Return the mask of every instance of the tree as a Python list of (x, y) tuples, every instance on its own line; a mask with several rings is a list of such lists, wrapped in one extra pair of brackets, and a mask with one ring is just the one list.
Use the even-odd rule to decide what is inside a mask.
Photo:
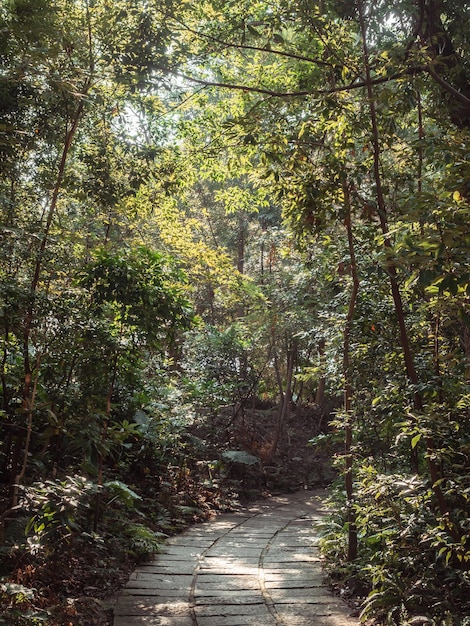
[[(152, 15), (140, 4), (123, 2), (110, 8), (109, 3), (30, 2), (25, 0), (2, 7), (2, 26), (9, 35), (2, 44), (2, 155), (2, 221), (3, 227), (2, 266), (2, 408), (5, 414), (2, 460), (11, 503), (16, 504), (16, 485), (23, 479), (26, 468), (36, 407), (37, 392), (41, 389), (42, 363), (48, 356), (48, 344), (53, 332), (49, 311), (56, 308), (57, 294), (69, 288), (78, 264), (85, 263), (94, 245), (108, 239), (125, 198), (134, 193), (139, 184), (135, 167), (130, 173), (116, 172), (117, 153), (126, 154), (126, 141), (117, 142), (117, 132), (112, 132), (108, 115), (125, 100), (123, 93), (132, 94), (144, 74), (153, 71), (157, 55), (165, 52), (169, 33), (158, 26), (171, 9), (170, 5), (162, 7), (163, 11)], [(145, 50), (133, 44), (136, 32), (141, 37), (158, 31), (158, 41)], [(110, 18), (119, 22), (120, 39), (113, 39), (108, 28)], [(99, 215), (93, 213), (97, 209), (106, 213), (108, 226), (100, 235)], [(91, 127), (95, 128), (97, 119), (101, 143), (90, 141)], [(75, 258), (72, 265), (69, 250), (59, 244), (60, 237), (71, 244)], [(92, 156), (99, 166), (94, 178), (89, 167)], [(84, 237), (79, 229), (85, 221), (93, 223)], [(74, 184), (83, 172), (85, 180), (79, 191)], [(122, 75), (126, 53), (125, 80)]]
[[(435, 398), (442, 398), (443, 351), (455, 358), (456, 367), (445, 370), (459, 389), (456, 396), (465, 404), (464, 369), (456, 363), (466, 361), (467, 331), (461, 328), (462, 346), (451, 346), (441, 328), (445, 294), (468, 298), (468, 276), (458, 259), (465, 249), (458, 224), (468, 210), (465, 192), (449, 172), (457, 170), (449, 164), (455, 158), (461, 171), (460, 149), (445, 151), (447, 166), (433, 150), (443, 136), (459, 138), (463, 150), (467, 150), (466, 112), (468, 104), (465, 64), (467, 34), (462, 33), (455, 18), (465, 16), (465, 5), (428, 2), (404, 3), (392, 7), (389, 3), (345, 2), (334, 6), (324, 4), (317, 10), (297, 4), (275, 8), (269, 3), (243, 8), (208, 3), (200, 6), (198, 25), (188, 28), (210, 61), (203, 66), (195, 64), (183, 72), (186, 81), (213, 94), (216, 88), (228, 94), (218, 111), (225, 116), (224, 132), (213, 129), (213, 113), (205, 132), (230, 140), (249, 162), (258, 185), (268, 184), (282, 205), (286, 217), (302, 243), (342, 222), (341, 195), (346, 185), (356, 218), (356, 244), (365, 258), (357, 269), (365, 286), (373, 283), (383, 297), (387, 319), (367, 323), (364, 313), (367, 298), (358, 293), (354, 320), (347, 315), (352, 360), (369, 345), (369, 364), (377, 383), (369, 409), (357, 409), (363, 426), (356, 432), (357, 466), (365, 464), (359, 455), (375, 454), (372, 443), (365, 444), (372, 431), (386, 442), (395, 439), (401, 443), (386, 461), (403, 473), (411, 460), (414, 472), (425, 472), (430, 489), (435, 528), (443, 523), (447, 539), (437, 548), (463, 562), (469, 558), (463, 547), (464, 525), (459, 513), (465, 497), (461, 489), (457, 500), (443, 487), (455, 472), (443, 462), (443, 423), (439, 418), (432, 428), (427, 416), (436, 415)], [(368, 395), (365, 376), (346, 362), (345, 372), (362, 403)], [(395, 404), (378, 429), (371, 419), (383, 401)], [(387, 365), (385, 372), (372, 362), (372, 346), (381, 343)], [(374, 336), (378, 328), (388, 336), (389, 345)], [(399, 416), (407, 412), (414, 417), (404, 425)], [(462, 304), (459, 317), (466, 320), (466, 305)], [(425, 329), (431, 329), (432, 342), (425, 340)], [(428, 236), (436, 242), (428, 249), (425, 241)], [(423, 250), (435, 250), (433, 261)], [(401, 347), (402, 360), (395, 348), (397, 339)], [(444, 218), (438, 206), (452, 214)], [(362, 339), (355, 334), (368, 328)], [(393, 402), (388, 395), (394, 385)]]
[[(142, 430), (147, 404), (156, 403), (156, 389), (149, 392), (144, 379), (157, 370), (169, 384), (185, 370), (190, 388), (207, 404), (234, 403), (233, 420), (249, 394), (257, 392), (281, 399), (268, 456), (273, 460), (290, 401), (304, 384), (325, 380), (330, 394), (343, 393), (344, 405), (331, 424), (344, 435), (345, 449), (337, 453), (347, 499), (338, 498), (339, 528), (349, 528), (348, 547), (335, 556), (372, 591), (365, 610), (387, 615), (390, 623), (423, 614), (411, 593), (423, 568), (435, 602), (429, 619), (447, 620), (451, 608), (438, 595), (438, 580), (448, 563), (454, 568), (448, 590), (463, 582), (462, 571), (469, 558), (466, 536), (469, 341), (468, 190), (468, 40), (466, 3), (444, 0), (301, 2), (235, 4), (209, 0), (195, 4), (151, 1), (34, 3), (24, 0), (2, 7), (0, 16), (10, 36), (1, 43), (2, 214), (1, 323), (2, 463), (10, 484), (9, 503), (15, 505), (14, 483), (35, 478), (28, 456), (38, 454), (50, 474), (79, 466), (80, 428), (86, 423), (92, 444), (86, 469), (101, 481), (107, 460)], [(421, 537), (424, 547), (415, 564), (406, 560), (411, 538)], [(188, 298), (197, 314), (197, 330), (182, 337), (190, 316)]]

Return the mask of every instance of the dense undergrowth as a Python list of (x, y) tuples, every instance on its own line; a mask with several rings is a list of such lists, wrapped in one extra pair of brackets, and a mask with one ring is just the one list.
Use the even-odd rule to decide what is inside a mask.
[(166, 537), (180, 531), (188, 524), (208, 518), (214, 511), (230, 505), (229, 497), (215, 490), (205, 489), (180, 468), (174, 468), (164, 479), (150, 474), (144, 478), (136, 477), (131, 486), (115, 479), (100, 487), (80, 476), (69, 476), (64, 479), (39, 483), (29, 489), (21, 514), (8, 525), (2, 555), (4, 577), (1, 589), (3, 614), (0, 623), (16, 625), (46, 623), (51, 626), (104, 624), (109, 616), (103, 601), (117, 591), (124, 583), (136, 563), (147, 559), (158, 550)]
[[(423, 471), (413, 472), (396, 456), (393, 444), (382, 458), (370, 456), (357, 461), (354, 468), (354, 502), (347, 503), (343, 481), (336, 482), (329, 499), (331, 514), (323, 530), (322, 547), (331, 584), (346, 598), (352, 599), (360, 609), (362, 618), (376, 624), (391, 626), (425, 625), (434, 626), (467, 626), (470, 622), (470, 598), (469, 515), (470, 486), (469, 477), (461, 470), (468, 465), (468, 412), (460, 407), (458, 415), (449, 413), (441, 420), (436, 414), (426, 423), (439, 443), (440, 470), (445, 477), (439, 481), (449, 511), (443, 515), (437, 502), (435, 487)], [(352, 505), (354, 529), (358, 544), (357, 557), (352, 561), (347, 559), (347, 544), (349, 535), (348, 504)], [(415, 434), (414, 444), (418, 445), (419, 437)]]
[(83, 475), (75, 475), (34, 483), (23, 491), (20, 509), (11, 517), (6, 526), (2, 551), (2, 571), (0, 624), (15, 626), (46, 624), (50, 626), (101, 626), (109, 623), (110, 613), (107, 602), (123, 586), (136, 563), (147, 560), (159, 549), (166, 537), (179, 532), (190, 524), (208, 519), (219, 512), (236, 508), (241, 502), (302, 488), (328, 484), (333, 474), (325, 456), (315, 452), (307, 446), (310, 433), (326, 422), (324, 411), (313, 407), (299, 407), (288, 420), (275, 460), (269, 466), (262, 463), (263, 452), (268, 446), (275, 407), (268, 403), (262, 410), (248, 410), (231, 425), (233, 416), (228, 409), (212, 419), (194, 423), (190, 430), (180, 433), (183, 453), (167, 460), (167, 466), (147, 456), (146, 463), (132, 466), (127, 473), (115, 469), (114, 478), (100, 486)]

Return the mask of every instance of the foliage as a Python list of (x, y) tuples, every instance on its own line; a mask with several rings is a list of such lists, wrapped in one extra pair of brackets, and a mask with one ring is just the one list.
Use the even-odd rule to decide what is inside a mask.
[[(418, 616), (424, 616), (430, 623), (459, 624), (468, 612), (468, 594), (469, 584), (467, 568), (460, 568), (457, 564), (467, 557), (464, 546), (449, 543), (442, 520), (437, 520), (430, 485), (420, 477), (407, 474), (380, 474), (372, 463), (362, 466), (358, 472), (356, 488), (356, 520), (360, 544), (360, 557), (356, 562), (333, 567), (329, 574), (337, 584), (342, 577), (350, 594), (366, 595), (362, 615), (390, 625), (410, 623)], [(342, 533), (341, 512), (333, 516), (331, 526), (327, 526), (322, 542), (324, 554), (338, 563), (342, 560), (340, 537)], [(455, 488), (454, 496), (460, 491)]]
[[(461, 0), (322, 2), (224, 2), (20, 0), (0, 6), (0, 342), (0, 427), (1, 507), (13, 531), (12, 513), (28, 514), (29, 549), (56, 559), (62, 546), (88, 540), (98, 549), (99, 530), (111, 526), (104, 503), (119, 516), (114, 529), (135, 556), (145, 556), (157, 546), (160, 532), (201, 513), (195, 468), (221, 460), (251, 465), (250, 450), (232, 450), (230, 434), (248, 402), (278, 398), (284, 408), (322, 389), (347, 401), (315, 443), (336, 452), (336, 467), (356, 490), (347, 503), (340, 489), (333, 498), (338, 510), (324, 544), (333, 576), (349, 576), (350, 591), (368, 592), (363, 615), (395, 625), (423, 616), (437, 624), (463, 619), (467, 607), (470, 335), (469, 214), (469, 151), (470, 103), (468, 5)], [(359, 552), (354, 563), (345, 562), (346, 536), (357, 530)], [(208, 449), (208, 439), (222, 426), (228, 451)], [(1, 589), (13, 611), (23, 603), (22, 589)], [(281, 410), (269, 438), (275, 443), (286, 414)], [(338, 452), (338, 437), (350, 438), (345, 456)], [(198, 445), (188, 431), (195, 424), (202, 430)]]
[(133, 523), (126, 526), (125, 534), (128, 538), (129, 542), (129, 548), (138, 561), (144, 561), (156, 553), (161, 546), (163, 541), (167, 536), (165, 533), (152, 531), (144, 524)]
[(238, 323), (221, 330), (215, 327), (205, 326), (202, 330), (196, 329), (186, 337), (184, 358), (182, 364), (184, 372), (189, 384), (189, 388), (195, 402), (203, 407), (212, 407), (215, 411), (220, 405), (233, 404), (242, 399), (245, 394), (254, 393), (250, 386), (255, 382), (255, 372), (249, 360), (250, 352), (253, 348), (252, 344), (243, 325)]
[(131, 333), (143, 332), (145, 337), (150, 344), (162, 338), (167, 340), (172, 339), (176, 330), (189, 325), (190, 311), (189, 302), (185, 299), (183, 289), (185, 277), (171, 258), (142, 247), (123, 256), (110, 254), (107, 250), (98, 251), (96, 261), (84, 267), (77, 283), (87, 291), (90, 297), (90, 304), (97, 314), (103, 314), (117, 325), (126, 325)]
[(85, 519), (91, 515), (90, 498), (97, 490), (92, 483), (81, 477), (67, 477), (65, 481), (57, 482), (51, 481), (30, 487), (26, 493), (25, 497), (31, 510), (36, 511), (27, 524), (25, 532), (28, 537), (29, 548), (33, 554), (40, 549), (49, 554), (60, 554), (64, 545), (70, 539), (72, 531), (86, 530), (86, 526), (81, 528), (78, 521), (80, 517)]

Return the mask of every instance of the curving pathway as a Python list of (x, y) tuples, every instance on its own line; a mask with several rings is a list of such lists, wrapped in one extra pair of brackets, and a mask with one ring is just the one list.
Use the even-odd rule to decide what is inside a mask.
[(321, 519), (325, 512), (322, 508), (320, 496), (323, 492), (303, 492), (262, 501), (234, 513), (221, 515), (214, 520), (192, 527), (181, 535), (171, 538), (153, 562), (137, 567), (114, 606), (114, 626), (301, 626), (356, 626), (360, 621), (349, 616), (351, 610), (322, 585), (323, 577), (317, 539), (311, 525)]

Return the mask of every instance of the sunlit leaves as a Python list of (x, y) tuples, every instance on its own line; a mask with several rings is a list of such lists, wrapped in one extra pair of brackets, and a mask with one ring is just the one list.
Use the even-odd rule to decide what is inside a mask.
[(189, 303), (185, 300), (182, 285), (185, 278), (172, 259), (143, 248), (134, 251), (127, 255), (113, 255), (105, 251), (100, 251), (95, 262), (84, 268), (81, 273), (79, 284), (89, 290), (91, 304), (106, 313), (105, 304), (111, 305), (115, 311), (116, 321), (138, 330), (143, 330), (151, 341), (166, 335), (170, 336), (179, 327), (187, 326), (189, 322)]

